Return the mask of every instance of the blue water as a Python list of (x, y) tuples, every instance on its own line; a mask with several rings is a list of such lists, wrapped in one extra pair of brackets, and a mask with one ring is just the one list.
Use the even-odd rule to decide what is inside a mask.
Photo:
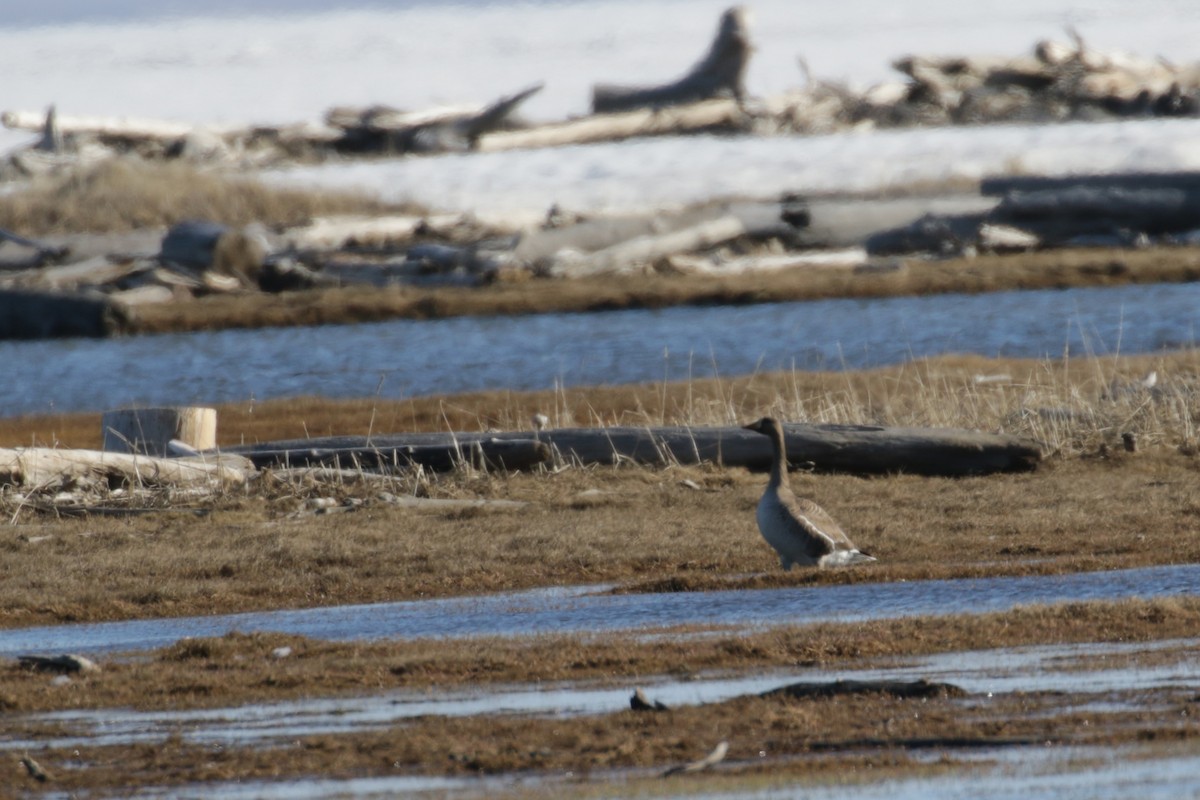
[(587, 588), (547, 589), (489, 596), (360, 605), (202, 617), (69, 625), (0, 631), (0, 656), (41, 653), (141, 650), (165, 646), (185, 636), (219, 636), (232, 631), (276, 631), (332, 640), (436, 638), (606, 632), (694, 625), (759, 626), (804, 624), (827, 621), (853, 621), (953, 613), (983, 613), (1006, 610), (1022, 604), (1194, 595), (1200, 588), (1200, 564), (1049, 576), (940, 580), (761, 590), (736, 590), (687, 593), (611, 595), (590, 593)]
[(71, 340), (0, 343), (0, 415), (111, 409), (126, 405), (194, 405), (296, 396), (400, 398), (488, 389), (536, 390), (564, 386), (617, 384), (752, 374), (759, 371), (864, 368), (955, 352), (1018, 357), (1154, 352), (1193, 345), (1200, 322), (1200, 285), (1149, 285), (1127, 287), (772, 304), (438, 320), (150, 336), (113, 340)]

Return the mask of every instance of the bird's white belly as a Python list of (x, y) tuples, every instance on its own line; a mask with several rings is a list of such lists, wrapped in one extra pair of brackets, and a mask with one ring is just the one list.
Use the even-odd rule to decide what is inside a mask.
[(806, 542), (802, 535), (791, 529), (787, 522), (787, 511), (772, 496), (763, 496), (756, 507), (756, 519), (761, 534), (768, 543), (783, 559), (801, 565), (811, 565), (816, 562), (807, 554)]

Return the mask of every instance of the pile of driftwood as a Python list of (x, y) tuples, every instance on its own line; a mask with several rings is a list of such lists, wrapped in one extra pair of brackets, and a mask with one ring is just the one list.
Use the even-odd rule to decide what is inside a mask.
[(927, 214), (909, 224), (871, 234), (864, 242), (867, 252), (875, 256), (921, 253), (946, 256), (964, 256), (981, 250), (995, 252), (1064, 247), (1136, 247), (1153, 245), (1189, 245), (1200, 243), (1200, 173), (1137, 173), (1060, 178), (1038, 177), (987, 178), (980, 186), (985, 208), (969, 212)]
[(137, 307), (151, 303), (180, 302), (208, 294), (295, 291), (344, 286), (474, 286), (500, 281), (587, 278), (655, 273), (733, 275), (754, 271), (842, 269), (861, 275), (901, 267), (895, 256), (951, 256), (1075, 246), (1135, 246), (1143, 244), (1190, 244), (1200, 241), (1200, 174), (1176, 173), (1045, 178), (1026, 177), (985, 179), (979, 192), (893, 198), (788, 196), (776, 201), (713, 202), (682, 210), (582, 218), (553, 210), (544, 217), (447, 215), (324, 218), (288, 230), (242, 229), (206, 222), (183, 222), (162, 234), (70, 239), (39, 242), (0, 231), (0, 339), (114, 335), (136, 327)]
[(1177, 66), (1160, 61), (1095, 51), (1073, 32), (1071, 43), (1040, 41), (1031, 54), (1012, 58), (906, 56), (892, 64), (904, 78), (860, 90), (838, 82), (809, 78), (806, 85), (780, 96), (751, 101), (743, 80), (753, 51), (745, 9), (737, 7), (725, 11), (706, 54), (682, 77), (664, 84), (633, 87), (594, 85), (591, 113), (576, 118), (532, 125), (516, 116), (521, 104), (543, 87), (540, 83), (485, 105), (460, 105), (408, 111), (382, 106), (331, 109), (320, 123), (293, 123), (275, 126), (199, 126), (156, 120), (59, 116), (52, 107), (48, 113), (9, 110), (0, 117), (6, 127), (42, 134), (29, 148), (9, 155), (0, 168), (0, 180), (19, 178), (128, 152), (154, 159), (174, 158), (260, 167), (284, 162), (317, 161), (331, 156), (509, 150), (617, 140), (644, 136), (706, 132), (781, 134), (826, 132), (855, 127), (1037, 122), (1155, 116), (1194, 116), (1200, 112), (1200, 64)]

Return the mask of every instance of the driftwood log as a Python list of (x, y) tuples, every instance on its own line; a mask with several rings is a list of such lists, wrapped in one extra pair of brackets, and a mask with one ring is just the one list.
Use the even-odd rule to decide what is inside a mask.
[(753, 50), (748, 31), (749, 13), (743, 6), (727, 9), (721, 17), (716, 36), (704, 58), (680, 79), (662, 86), (638, 87), (599, 85), (593, 87), (592, 108), (595, 113), (614, 112), (646, 107), (656, 107), (689, 103), (721, 96), (731, 96), (740, 103), (745, 94), (744, 75)]
[[(296, 440), (225, 448), (225, 452), (243, 455), (257, 466), (350, 465), (356, 464), (387, 466), (420, 463), (434, 469), (449, 469), (462, 461), (462, 455), (480, 451), (487, 461), (521, 469), (521, 459), (502, 450), (508, 444), (525, 457), (525, 465), (542, 463), (550, 446), (564, 458), (586, 464), (612, 464), (628, 460), (650, 464), (709, 462), (766, 471), (772, 462), (769, 441), (741, 428), (709, 427), (604, 428), (569, 428), (540, 431), (536, 442), (527, 433), (447, 434), (434, 433)], [(1018, 437), (955, 429), (793, 424), (785, 426), (789, 461), (813, 464), (817, 470), (870, 474), (905, 473), (952, 476), (1035, 470), (1042, 456), (1038, 443)]]
[(58, 263), (69, 255), (69, 248), (59, 245), (53, 245), (43, 242), (26, 238), (8, 230), (0, 229), (0, 242), (8, 241), (36, 252), (36, 262), (31, 266), (39, 266), (50, 263)]
[(125, 332), (131, 327), (132, 318), (125, 307), (111, 298), (96, 293), (72, 293), (7, 290), (0, 290), (0, 339), (37, 339), (67, 337), (107, 337)]
[(481, 435), (456, 437), (448, 434), (411, 437), (338, 437), (286, 441), (224, 448), (223, 452), (242, 455), (257, 467), (335, 466), (342, 468), (380, 470), (403, 469), (417, 466), (436, 471), (448, 471), (463, 465), (514, 470), (529, 469), (548, 462), (553, 454), (548, 444), (528, 438), (528, 434), (507, 439)]
[(540, 273), (572, 277), (580, 275), (623, 271), (634, 265), (710, 247), (730, 239), (745, 236), (758, 239), (791, 238), (797, 230), (781, 218), (779, 202), (748, 202), (708, 203), (683, 210), (601, 217), (562, 227), (529, 231), (522, 234), (512, 253), (514, 261), (527, 265)]
[(344, 129), (343, 137), (334, 145), (338, 151), (356, 153), (406, 153), (410, 152), (429, 153), (463, 151), (474, 147), (479, 139), (486, 134), (516, 126), (512, 118), (519, 105), (544, 87), (541, 83), (505, 97), (481, 109), (466, 107), (433, 110), (428, 112), (402, 112), (386, 107), (373, 107), (359, 111), (341, 108), (332, 110), (327, 116), (327, 123)]
[(212, 457), (167, 459), (119, 453), (74, 449), (18, 448), (0, 450), (0, 485), (12, 485), (30, 489), (48, 488), (84, 481), (90, 481), (125, 486), (164, 486), (197, 485), (211, 487), (245, 483), (249, 471), (230, 465), (229, 460)]
[(540, 125), (524, 129), (491, 133), (479, 137), (475, 145), (476, 151), (489, 152), (624, 140), (628, 138), (708, 132), (740, 132), (750, 129), (751, 120), (735, 100), (718, 98), (667, 107), (644, 108), (625, 111), (600, 113), (571, 120)]

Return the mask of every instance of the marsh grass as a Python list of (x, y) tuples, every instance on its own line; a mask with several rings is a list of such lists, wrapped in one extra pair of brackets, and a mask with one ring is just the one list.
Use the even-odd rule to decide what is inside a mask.
[(370, 197), (344, 192), (318, 192), (268, 187), (257, 180), (199, 168), (176, 161), (154, 164), (132, 159), (109, 159), (87, 170), (37, 180), (24, 190), (0, 195), (0, 227), (28, 236), (86, 232), (119, 232), (168, 226), (184, 220), (198, 219), (240, 226), (255, 222), (270, 226), (300, 225), (317, 215), (348, 213), (382, 213), (397, 208)]

